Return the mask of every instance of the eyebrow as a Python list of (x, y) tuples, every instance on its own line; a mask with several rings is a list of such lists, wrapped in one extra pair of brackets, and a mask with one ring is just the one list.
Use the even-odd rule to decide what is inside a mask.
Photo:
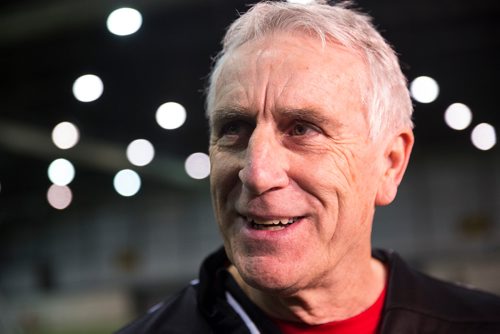
[[(322, 115), (323, 112), (319, 111), (314, 108), (281, 108), (276, 111), (280, 118), (290, 119), (295, 119), (316, 124), (330, 124), (336, 127), (341, 127), (343, 122)], [(231, 105), (233, 106), (224, 107), (213, 111), (210, 125), (212, 126), (221, 122), (227, 122), (233, 120), (242, 120), (251, 123), (255, 123), (255, 115), (246, 108), (238, 105)]]
[(210, 126), (212, 127), (216, 124), (223, 122), (227, 122), (233, 120), (243, 120), (251, 122), (254, 122), (254, 116), (249, 112), (247, 108), (242, 107), (237, 105), (230, 106), (214, 110), (210, 118)]
[(278, 114), (282, 117), (290, 119), (295, 119), (312, 122), (317, 123), (330, 123), (331, 120), (322, 115), (317, 111), (313, 109), (309, 108), (289, 108), (285, 109), (280, 109)]

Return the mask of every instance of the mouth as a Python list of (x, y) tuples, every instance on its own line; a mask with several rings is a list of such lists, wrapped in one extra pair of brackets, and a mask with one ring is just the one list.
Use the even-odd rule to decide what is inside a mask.
[(266, 220), (247, 217), (243, 217), (252, 229), (259, 230), (276, 231), (285, 229), (289, 227), (302, 219), (304, 217), (289, 217), (291, 218), (283, 217), (284, 218)]

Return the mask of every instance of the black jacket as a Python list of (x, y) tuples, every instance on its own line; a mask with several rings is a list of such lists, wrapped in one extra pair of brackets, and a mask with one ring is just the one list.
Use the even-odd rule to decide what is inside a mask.
[[(389, 282), (380, 330), (381, 334), (399, 333), (404, 334), (448, 333), (453, 334), (500, 334), (500, 297), (437, 280), (411, 269), (396, 253), (378, 250), (372, 255), (388, 265), (390, 271)], [(220, 249), (205, 260), (201, 268), (199, 282), (194, 282), (176, 295), (155, 307), (146, 315), (121, 330), (116, 334), (152, 334), (169, 333), (173, 334), (234, 333), (281, 333), (269, 318), (247, 298), (226, 270), (227, 260), (224, 250)]]

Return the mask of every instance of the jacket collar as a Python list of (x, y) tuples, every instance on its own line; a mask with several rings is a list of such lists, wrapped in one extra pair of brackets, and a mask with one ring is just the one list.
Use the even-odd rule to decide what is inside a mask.
[[(409, 328), (408, 317), (401, 314), (412, 314), (414, 318), (438, 319), (448, 322), (498, 322), (498, 312), (500, 308), (500, 300), (495, 296), (479, 292), (448, 283), (432, 278), (409, 267), (396, 252), (377, 249), (372, 252), (372, 256), (386, 264), (389, 269), (389, 277), (385, 304), (384, 304), (381, 333), (389, 332), (387, 328), (393, 328), (397, 325)], [(198, 305), (200, 310), (209, 321), (223, 332), (230, 332), (229, 328), (239, 328), (235, 333), (247, 331), (242, 328), (242, 323), (238, 315), (226, 301), (225, 292), (229, 290), (257, 324), (260, 328), (268, 326), (272, 327), (272, 321), (267, 317), (246, 297), (226, 269), (229, 263), (225, 250), (221, 247), (205, 260), (200, 270), (200, 280), (198, 297)]]

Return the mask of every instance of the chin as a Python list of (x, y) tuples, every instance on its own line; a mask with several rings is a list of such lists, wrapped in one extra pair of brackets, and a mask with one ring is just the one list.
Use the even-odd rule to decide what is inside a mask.
[(259, 256), (261, 257), (246, 257), (237, 259), (234, 264), (245, 283), (255, 289), (269, 293), (283, 295), (290, 295), (299, 290), (297, 277), (298, 275), (296, 263), (288, 263), (284, 262), (278, 258)]

